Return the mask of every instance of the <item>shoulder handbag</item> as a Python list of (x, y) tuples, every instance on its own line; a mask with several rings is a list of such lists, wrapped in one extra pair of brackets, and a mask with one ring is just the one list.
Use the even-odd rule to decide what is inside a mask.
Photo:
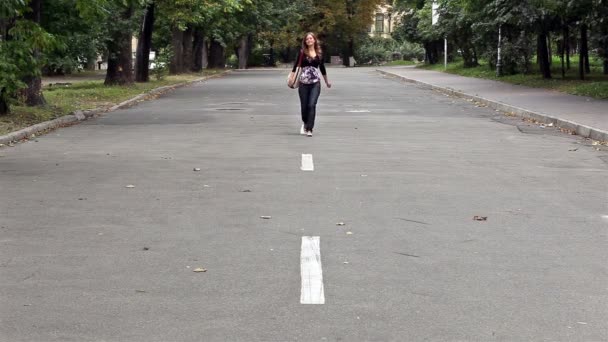
[(292, 76), (292, 73), (289, 74), (287, 82), (288, 87), (294, 89), (299, 87), (300, 83), (300, 78), (302, 70), (301, 65), (304, 52), (301, 49), (299, 56), (298, 63), (296, 69)]

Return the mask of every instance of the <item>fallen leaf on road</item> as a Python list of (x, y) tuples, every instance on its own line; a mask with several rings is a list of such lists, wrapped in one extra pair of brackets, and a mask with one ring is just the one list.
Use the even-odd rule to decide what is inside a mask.
[(193, 171), (201, 171), (201, 169), (199, 168), (194, 168)]
[(265, 219), (270, 219), (273, 217), (271, 216), (260, 216), (260, 218)]
[(240, 191), (243, 192), (248, 193), (253, 192), (251, 190), (247, 189)]
[(346, 232), (346, 235), (353, 235), (353, 233), (349, 231), (350, 232)]
[(208, 269), (201, 268), (197, 268), (192, 271), (194, 272), (198, 272), (196, 273), (202, 272), (206, 272), (207, 270)]
[(133, 185), (129, 185), (125, 186), (125, 188), (135, 188), (135, 186)]
[(343, 262), (343, 264), (350, 264), (348, 263), (350, 262), (347, 261)]
[(578, 149), (579, 148), (576, 148), (572, 149), (567, 150), (569, 151), (577, 151)]
[(144, 290), (134, 290), (138, 293), (146, 293), (146, 291)]
[(474, 215), (473, 220), (480, 221), (487, 221), (487, 217), (481, 216), (475, 216)]
[(147, 247), (144, 247), (143, 250), (145, 251), (147, 251), (151, 248)]
[(338, 226), (343, 226), (346, 224), (343, 222), (339, 222), (335, 224)]

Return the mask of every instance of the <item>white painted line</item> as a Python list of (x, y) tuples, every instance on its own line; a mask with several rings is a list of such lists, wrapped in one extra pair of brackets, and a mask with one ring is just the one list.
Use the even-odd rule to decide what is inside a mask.
[(301, 255), (301, 304), (325, 304), (322, 270), (320, 251), (320, 237), (316, 236), (302, 236)]
[(349, 113), (368, 113), (371, 111), (367, 110), (350, 110), (345, 112)]
[(314, 171), (314, 167), (312, 154), (302, 154), (301, 170), (304, 171)]

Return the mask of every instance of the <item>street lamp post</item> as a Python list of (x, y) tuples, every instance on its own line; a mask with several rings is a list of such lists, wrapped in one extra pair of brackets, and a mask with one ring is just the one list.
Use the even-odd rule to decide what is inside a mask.
[(501, 77), (503, 74), (502, 65), (501, 46), (502, 34), (501, 30), (501, 26), (499, 26), (498, 44), (497, 55), (496, 74), (497, 77)]
[(447, 35), (444, 39), (444, 69), (447, 70), (448, 58), (448, 44)]

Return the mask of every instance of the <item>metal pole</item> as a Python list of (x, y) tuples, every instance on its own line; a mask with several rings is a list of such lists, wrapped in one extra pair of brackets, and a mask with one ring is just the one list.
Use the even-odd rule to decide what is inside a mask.
[(497, 77), (501, 77), (503, 74), (502, 65), (501, 46), (501, 41), (502, 37), (501, 32), (501, 26), (499, 26), (498, 46), (497, 55), (496, 74)]
[(448, 57), (448, 43), (447, 38), (444, 38), (444, 68), (447, 69)]

